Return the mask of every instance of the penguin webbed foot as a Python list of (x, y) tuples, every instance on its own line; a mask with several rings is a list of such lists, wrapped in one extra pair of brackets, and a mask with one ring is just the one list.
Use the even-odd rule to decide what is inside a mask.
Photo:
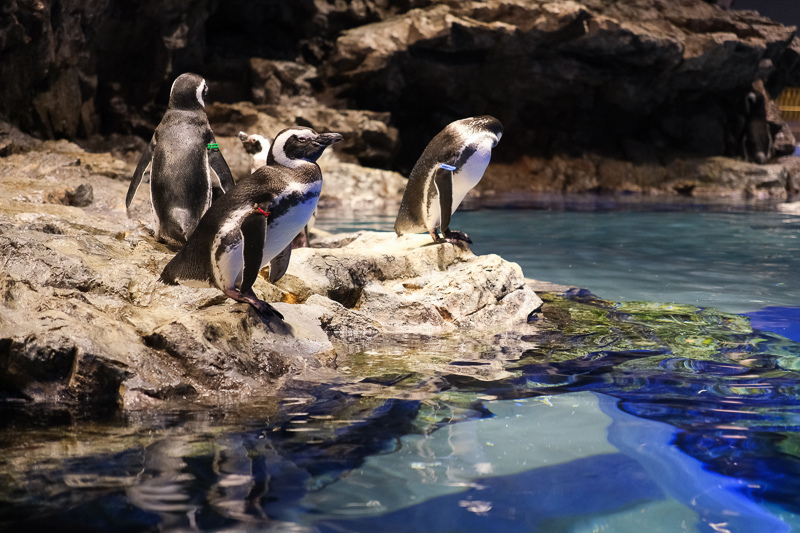
[(459, 241), (473, 244), (473, 242), (466, 233), (459, 231), (447, 229), (443, 231), (443, 237), (439, 235), (437, 230), (429, 232), (435, 243), (439, 244), (448, 242), (456, 245)]
[(283, 315), (268, 303), (258, 298), (252, 290), (252, 289), (245, 293), (232, 289), (224, 290), (225, 295), (234, 300), (251, 305), (258, 313), (264, 316), (273, 316), (281, 320), (284, 320)]
[(473, 241), (469, 238), (467, 234), (461, 231), (453, 230), (447, 230), (443, 232), (444, 236), (447, 241), (455, 244), (457, 240), (458, 241), (462, 241), (473, 245)]

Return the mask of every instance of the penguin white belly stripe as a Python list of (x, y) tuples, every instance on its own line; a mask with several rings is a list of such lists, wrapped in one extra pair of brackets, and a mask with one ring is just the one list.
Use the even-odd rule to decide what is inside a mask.
[(273, 205), (277, 205), (282, 200), (292, 195), (296, 195), (307, 199), (294, 205), (284, 214), (270, 222), (267, 232), (262, 259), (262, 266), (266, 265), (283, 250), (287, 247), (308, 222), (316, 209), (323, 182), (319, 181), (309, 184), (299, 184), (291, 186), (283, 193), (274, 200)]
[(453, 201), (451, 214), (453, 214), (465, 197), (467, 193), (477, 185), (481, 179), (490, 161), (492, 144), (492, 140), (486, 140), (478, 145), (477, 149), (469, 158), (461, 168), (453, 173)]

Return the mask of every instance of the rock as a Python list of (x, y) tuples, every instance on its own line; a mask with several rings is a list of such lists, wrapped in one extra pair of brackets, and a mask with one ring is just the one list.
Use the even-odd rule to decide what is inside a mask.
[(665, 185), (679, 191), (685, 191), (692, 196), (704, 197), (734, 195), (749, 198), (762, 199), (771, 198), (786, 199), (789, 182), (789, 174), (783, 165), (777, 164), (760, 165), (723, 157), (712, 158), (679, 160), (667, 167), (670, 178)]
[(494, 195), (507, 192), (620, 193), (634, 193), (653, 195), (738, 198), (743, 199), (784, 199), (794, 188), (800, 190), (796, 183), (800, 170), (800, 159), (793, 157), (778, 158), (774, 163), (762, 165), (726, 157), (690, 158), (676, 158), (665, 164), (654, 162), (637, 163), (621, 159), (591, 155), (571, 158), (564, 156), (542, 157), (525, 157), (515, 165), (491, 164), (473, 194)]
[(327, 107), (309, 98), (285, 99), (281, 105), (256, 106), (248, 103), (228, 104), (215, 103), (207, 106), (207, 114), (213, 130), (217, 136), (237, 137), (239, 131), (259, 134), (271, 140), (282, 129), (296, 125), (310, 127), (321, 132), (337, 132), (343, 135), (343, 141), (336, 144), (333, 151), (338, 159), (348, 162), (377, 167), (388, 167), (398, 148), (399, 133), (396, 129), (388, 125), (389, 114), (354, 110), (338, 110)]
[(295, 250), (287, 275), (277, 285), (303, 302), (313, 295), (325, 296), (380, 323), (384, 332), (441, 333), (464, 329), (487, 329), (506, 328), (525, 322), (527, 318), (542, 302), (528, 287), (518, 265), (507, 262), (496, 256), (474, 256), (465, 245), (433, 245), (428, 235), (409, 235), (398, 238), (392, 233), (362, 232), (338, 248), (309, 248)]
[[(257, 397), (274, 396), (307, 380), (337, 380), (336, 358), (354, 342), (369, 343), (394, 333), (480, 331), (490, 336), (525, 323), (540, 301), (528, 287), (518, 267), (495, 256), (475, 257), (465, 246), (429, 245), (427, 235), (410, 236), (399, 239), (390, 234), (340, 235), (321, 240), (322, 244), (339, 248), (296, 249), (285, 282), (275, 287), (259, 277), (253, 289), (282, 313), (286, 320), (265, 319), (248, 306), (225, 298), (219, 290), (164, 285), (156, 279), (174, 252), (154, 240), (139, 220), (127, 218), (124, 201), (128, 183), (116, 174), (131, 175), (133, 167), (106, 153), (87, 153), (73, 143), (47, 141), (28, 152), (0, 159), (0, 312), (0, 397), (27, 403), (90, 406), (118, 406), (129, 411), (174, 406), (185, 401), (195, 405), (248, 402)], [(47, 203), (61, 193), (68, 201)], [(94, 201), (84, 201), (93, 190)]]
[(365, 167), (350, 163), (345, 163), (327, 159), (320, 162), (323, 175), (323, 187), (319, 204), (321, 208), (336, 207), (347, 207), (355, 209), (363, 209), (367, 207), (377, 208), (386, 207), (388, 211), (396, 213), (406, 185), (407, 180), (399, 174), (395, 172)]
[(6, 122), (0, 121), (0, 157), (5, 157), (10, 155), (27, 151), (41, 143), (38, 139), (24, 133), (14, 126)]
[(330, 58), (320, 66), (320, 76), (329, 91), (345, 99), (349, 107), (388, 110), (403, 136), (398, 166), (409, 169), (429, 138), (454, 119), (481, 114), (495, 115), (505, 124), (505, 137), (497, 149), (498, 159), (515, 160), (519, 154), (573, 154), (588, 150), (610, 155), (622, 154), (630, 141), (643, 141), (668, 154), (683, 150), (694, 155), (722, 155), (738, 151), (743, 101), (765, 60), (781, 66), (782, 72), (771, 76), (766, 85), (775, 96), (786, 81), (799, 73), (792, 30), (750, 12), (721, 10), (702, 1), (667, 3), (660, 0), (559, 2), (490, 0), (486, 2), (442, 2), (344, 32), (337, 40)]
[(249, 61), (252, 75), (252, 93), (251, 100), (255, 105), (266, 104), (278, 105), (286, 98), (296, 96), (312, 96), (314, 92), (309, 80), (316, 77), (316, 69), (310, 66), (288, 61), (274, 61), (257, 58), (253, 58)]

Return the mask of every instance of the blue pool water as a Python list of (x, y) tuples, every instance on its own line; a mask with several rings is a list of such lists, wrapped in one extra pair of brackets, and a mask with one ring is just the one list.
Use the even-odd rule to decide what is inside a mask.
[[(526, 277), (586, 288), (602, 298), (614, 301), (650, 301), (684, 303), (739, 313), (759, 310), (764, 307), (792, 307), (800, 304), (800, 217), (767, 211), (725, 211), (717, 209), (652, 210), (640, 205), (624, 210), (613, 204), (609, 208), (589, 210), (505, 209), (457, 211), (450, 228), (466, 231), (474, 242), (473, 251), (478, 254), (494, 253), (521, 265)], [(392, 230), (394, 219), (390, 216), (349, 213), (325, 213), (319, 220), (319, 226), (330, 230), (347, 231), (362, 229)]]
[[(735, 532), (800, 531), (800, 229), (800, 219), (768, 211), (604, 205), (556, 206), (537, 204), (524, 209), (484, 209), (456, 213), (451, 226), (471, 235), (476, 254), (495, 253), (519, 263), (527, 277), (578, 286), (567, 299), (549, 302), (543, 318), (516, 331), (463, 344), (422, 337), (383, 338), (377, 344), (350, 345), (338, 364), (375, 366), (371, 376), (358, 383), (310, 383), (289, 397), (240, 412), (226, 409), (150, 413), (96, 420), (54, 410), (33, 411), (0, 405), (0, 530), (45, 531), (57, 524), (62, 531), (264, 531), (308, 533), (371, 532)], [(322, 211), (316, 224), (327, 230), (391, 229), (393, 216)], [(420, 353), (440, 361), (435, 372), (380, 370), (394, 358), (414, 358)], [(579, 329), (567, 316), (584, 320)]]

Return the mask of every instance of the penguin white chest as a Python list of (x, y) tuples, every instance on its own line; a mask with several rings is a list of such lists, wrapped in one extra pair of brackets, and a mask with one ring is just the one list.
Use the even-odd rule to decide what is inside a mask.
[(451, 214), (454, 213), (469, 191), (477, 185), (481, 179), (491, 159), (491, 151), (493, 144), (491, 140), (486, 140), (478, 144), (475, 151), (471, 154), (460, 168), (453, 172), (452, 181), (452, 190), (453, 198)]
[(278, 197), (274, 200), (272, 210), (276, 213), (269, 225), (263, 251), (262, 266), (266, 265), (279, 253), (287, 247), (300, 232), (308, 222), (316, 209), (322, 184), (321, 180), (310, 184), (302, 184), (292, 185)]

